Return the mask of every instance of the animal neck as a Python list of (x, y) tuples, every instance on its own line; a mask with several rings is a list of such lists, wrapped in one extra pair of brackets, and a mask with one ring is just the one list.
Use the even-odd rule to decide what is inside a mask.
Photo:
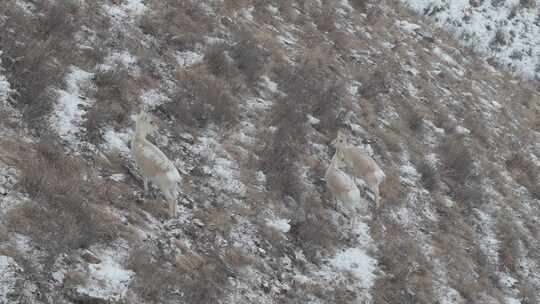
[(147, 133), (145, 129), (143, 128), (138, 124), (136, 126), (135, 134), (134, 136), (135, 140), (142, 141), (146, 139)]
[(335, 170), (338, 169), (338, 153), (337, 150), (333, 157), (330, 163), (330, 167)]

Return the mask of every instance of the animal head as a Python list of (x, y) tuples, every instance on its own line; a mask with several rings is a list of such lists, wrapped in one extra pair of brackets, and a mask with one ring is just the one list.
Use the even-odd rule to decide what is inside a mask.
[(336, 148), (342, 147), (346, 145), (347, 145), (347, 138), (345, 134), (340, 130), (338, 130), (336, 138), (331, 142), (331, 145)]
[(336, 151), (336, 152), (333, 157), (332, 157), (330, 166), (334, 166), (334, 168), (338, 169), (343, 168), (346, 166), (345, 161), (343, 155), (340, 151)]
[(154, 116), (143, 111), (141, 111), (136, 117), (136, 124), (137, 132), (141, 132), (145, 134), (150, 134), (158, 130), (158, 126), (157, 121)]

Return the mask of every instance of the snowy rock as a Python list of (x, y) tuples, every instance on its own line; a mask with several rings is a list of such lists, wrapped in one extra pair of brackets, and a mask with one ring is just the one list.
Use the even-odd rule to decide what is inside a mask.
[(6, 256), (0, 255), (0, 303), (14, 303), (16, 296), (16, 285), (19, 278), (19, 274), (22, 270), (13, 258)]

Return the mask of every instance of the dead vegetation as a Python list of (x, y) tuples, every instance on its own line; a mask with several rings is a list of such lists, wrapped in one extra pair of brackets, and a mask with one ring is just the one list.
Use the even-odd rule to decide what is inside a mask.
[(178, 75), (181, 85), (176, 92), (171, 101), (163, 106), (166, 111), (173, 117), (182, 123), (190, 127), (203, 127), (211, 123), (221, 126), (229, 126), (233, 125), (238, 121), (240, 113), (239, 104), (230, 87), (227, 82), (208, 73), (204, 65), (198, 69)]
[[(215, 303), (224, 295), (224, 287), (227, 282), (228, 272), (225, 264), (219, 257), (210, 255), (205, 256), (195, 253), (185, 253), (175, 260), (170, 260), (168, 264), (163, 262), (170, 258), (162, 252), (148, 246), (142, 246), (130, 254), (130, 267), (137, 275), (134, 284), (134, 289), (140, 297), (149, 303), (169, 303), (170, 299), (175, 299), (184, 303), (196, 304), (201, 303)], [(177, 290), (183, 290), (179, 294)]]
[(506, 166), (518, 184), (527, 188), (533, 197), (540, 199), (540, 168), (537, 167), (524, 152), (515, 152), (510, 155), (506, 161)]
[[(403, 234), (390, 231), (387, 236), (380, 249), (381, 258), (380, 262), (385, 274), (377, 279), (374, 289), (374, 303), (431, 303), (434, 296), (432, 272), (430, 265), (426, 257), (416, 241), (409, 237), (403, 239)], [(400, 229), (397, 227), (391, 227), (391, 229)]]
[(49, 137), (34, 146), (20, 165), (21, 175), (20, 188), (27, 193), (31, 200), (10, 211), (8, 217), (11, 229), (16, 232), (28, 235), (40, 246), (47, 249), (47, 253), (52, 260), (60, 253), (81, 248), (87, 248), (95, 243), (112, 241), (120, 235), (121, 229), (115, 219), (103, 209), (99, 207), (93, 183), (87, 178), (83, 177), (89, 173), (82, 160), (75, 157), (66, 155), (61, 146), (54, 138)]
[(52, 89), (62, 87), (64, 74), (72, 59), (71, 50), (75, 48), (75, 41), (74, 36), (80, 25), (79, 20), (80, 9), (71, 1), (64, 1), (55, 3), (49, 6), (38, 6), (39, 14), (31, 16), (27, 15), (22, 8), (13, 1), (7, 1), (0, 4), (0, 10), (8, 17), (0, 21), (2, 28), (9, 29), (2, 38), (0, 45), (2, 52), (2, 63), (11, 86), (17, 93), (18, 104), (24, 115), (24, 119), (32, 126), (38, 127), (51, 111), (55, 95)]

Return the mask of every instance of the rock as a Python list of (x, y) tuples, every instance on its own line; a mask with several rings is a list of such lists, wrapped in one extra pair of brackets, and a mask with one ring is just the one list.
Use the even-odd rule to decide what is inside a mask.
[(202, 228), (203, 227), (205, 227), (205, 224), (199, 219), (195, 219), (194, 218), (193, 223), (196, 225)]
[(86, 262), (90, 264), (100, 264), (101, 262), (101, 261), (95, 254), (88, 250), (86, 250), (81, 254), (81, 258)]

